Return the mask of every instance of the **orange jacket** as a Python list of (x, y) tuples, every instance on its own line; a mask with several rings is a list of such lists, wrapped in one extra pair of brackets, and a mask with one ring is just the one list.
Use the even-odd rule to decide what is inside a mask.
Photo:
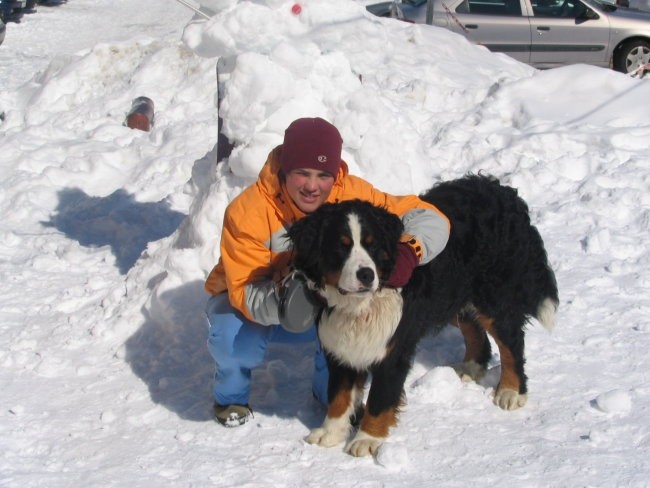
[[(297, 208), (287, 193), (278, 176), (280, 166), (279, 157), (283, 146), (278, 146), (270, 154), (255, 183), (248, 187), (229, 204), (225, 212), (221, 243), (221, 257), (210, 273), (205, 284), (206, 292), (215, 295), (228, 290), (230, 303), (250, 320), (265, 325), (278, 324), (276, 284), (288, 271), (290, 254), (289, 250), (290, 244), (285, 236), (288, 228), (305, 214)], [(402, 218), (408, 240), (415, 238), (422, 249), (420, 264), (429, 261), (444, 249), (449, 235), (449, 220), (437, 209), (414, 195), (394, 196), (381, 192), (364, 180), (348, 174), (347, 163), (342, 163), (327, 202), (336, 202), (358, 198), (386, 208)]]

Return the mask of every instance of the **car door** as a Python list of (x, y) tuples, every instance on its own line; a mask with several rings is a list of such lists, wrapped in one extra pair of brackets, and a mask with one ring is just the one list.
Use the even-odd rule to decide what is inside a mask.
[(442, 1), (442, 6), (447, 11), (443, 14), (433, 18), (433, 24), (443, 26), (461, 34), (477, 44), (483, 45), (492, 51), (505, 53), (523, 62), (528, 63), (530, 59), (531, 39), (531, 31), (529, 18), (522, 14), (522, 0), (464, 0), (460, 2), (446, 2)]
[(576, 63), (583, 63), (604, 66), (608, 66), (609, 21), (597, 13), (579, 0), (531, 0), (533, 15), (530, 19), (532, 33), (531, 64), (538, 67), (551, 67), (557, 65)]

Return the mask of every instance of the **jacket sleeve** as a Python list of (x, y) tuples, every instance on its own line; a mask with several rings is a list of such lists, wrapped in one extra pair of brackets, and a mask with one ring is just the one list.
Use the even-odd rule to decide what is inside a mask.
[(350, 177), (360, 198), (366, 199), (376, 205), (384, 207), (401, 218), (404, 225), (404, 234), (402, 241), (412, 246), (420, 260), (420, 264), (426, 264), (436, 257), (445, 247), (448, 241), (451, 228), (449, 219), (438, 209), (433, 205), (422, 200), (417, 195), (395, 196), (379, 191), (369, 183), (359, 178)]
[(225, 216), (221, 242), (221, 259), (224, 267), (230, 303), (250, 320), (263, 325), (279, 324), (276, 282), (272, 279), (274, 272), (270, 264), (270, 251), (264, 244), (261, 238), (247, 231), (245, 226), (239, 225), (243, 219), (236, 219), (227, 211)]
[[(426, 264), (436, 257), (439, 253), (443, 251), (448, 241), (450, 232), (450, 223), (448, 218), (434, 206), (414, 196), (396, 197), (389, 196), (387, 208), (400, 216), (404, 225), (404, 236), (402, 240), (413, 247), (420, 259), (420, 264)], [(395, 203), (391, 202), (395, 198)]]

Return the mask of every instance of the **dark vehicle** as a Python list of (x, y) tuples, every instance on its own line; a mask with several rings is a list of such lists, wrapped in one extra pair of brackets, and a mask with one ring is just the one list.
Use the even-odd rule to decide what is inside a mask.
[(368, 11), (380, 16), (401, 18), (391, 13), (399, 9), (405, 20), (447, 28), (492, 51), (506, 53), (514, 58), (538, 68), (544, 68), (577, 63), (582, 63), (611, 68), (624, 73), (641, 75), (650, 69), (650, 13), (630, 8), (623, 8), (598, 0), (403, 0), (366, 6)]
[(19, 20), (23, 13), (23, 11), (26, 7), (28, 0), (0, 0), (0, 18), (3, 22)]

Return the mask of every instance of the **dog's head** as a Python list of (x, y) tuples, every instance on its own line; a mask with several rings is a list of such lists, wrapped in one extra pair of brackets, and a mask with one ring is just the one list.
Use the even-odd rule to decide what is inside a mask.
[(334, 204), (324, 204), (315, 211), (297, 222), (290, 229), (288, 234), (293, 246), (293, 266), (302, 272), (321, 289), (331, 287), (341, 294), (365, 294), (376, 291), (393, 270), (398, 243), (403, 231), (403, 225), (398, 217), (384, 209), (360, 200), (352, 200)]

